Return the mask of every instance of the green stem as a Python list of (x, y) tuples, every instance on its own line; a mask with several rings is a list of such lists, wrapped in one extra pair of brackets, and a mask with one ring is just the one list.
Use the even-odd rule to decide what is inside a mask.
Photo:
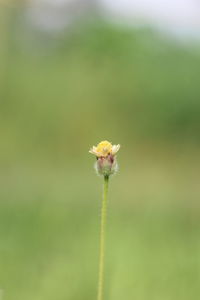
[(104, 266), (105, 246), (105, 229), (106, 225), (107, 205), (107, 200), (108, 188), (109, 176), (104, 176), (103, 196), (101, 212), (101, 219), (100, 238), (100, 247), (99, 266), (99, 270), (98, 289), (98, 295), (97, 300), (103, 300), (103, 295), (104, 275)]

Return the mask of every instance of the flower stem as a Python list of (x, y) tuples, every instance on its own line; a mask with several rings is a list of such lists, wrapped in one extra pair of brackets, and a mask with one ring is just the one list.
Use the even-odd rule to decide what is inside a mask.
[(101, 213), (101, 218), (100, 237), (100, 247), (99, 266), (99, 270), (98, 289), (98, 295), (97, 300), (103, 300), (103, 295), (104, 275), (104, 266), (105, 246), (105, 231), (106, 225), (107, 205), (107, 200), (108, 188), (109, 176), (104, 176), (103, 195)]

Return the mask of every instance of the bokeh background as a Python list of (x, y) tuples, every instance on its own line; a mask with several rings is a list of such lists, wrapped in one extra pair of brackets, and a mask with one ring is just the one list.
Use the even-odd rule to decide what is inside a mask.
[(89, 148), (104, 139), (122, 144), (118, 157), (120, 172), (110, 181), (106, 257), (106, 275), (105, 300), (187, 300), (200, 298), (200, 187), (199, 183), (200, 161), (199, 153), (200, 147), (200, 13), (198, 1), (170, 1), (161, 4), (158, 0), (140, 1), (40, 0), (28, 1), (0, 0), (0, 134), (1, 138), (0, 159), (0, 287), (2, 300), (96, 300), (100, 211), (102, 187), (102, 179), (97, 177), (93, 168), (95, 159), (88, 152)]

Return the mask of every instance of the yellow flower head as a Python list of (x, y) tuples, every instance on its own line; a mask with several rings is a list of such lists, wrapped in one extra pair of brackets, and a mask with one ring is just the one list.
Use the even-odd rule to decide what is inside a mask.
[(117, 153), (120, 148), (120, 145), (112, 145), (110, 142), (106, 141), (101, 141), (96, 147), (94, 146), (91, 148), (89, 152), (93, 154), (98, 157), (107, 157), (109, 155), (113, 155), (113, 156)]

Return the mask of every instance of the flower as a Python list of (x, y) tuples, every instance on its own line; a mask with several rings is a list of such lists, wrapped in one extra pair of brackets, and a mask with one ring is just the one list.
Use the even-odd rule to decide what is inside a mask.
[(96, 157), (107, 157), (108, 155), (112, 155), (114, 156), (119, 151), (120, 147), (120, 145), (112, 145), (110, 142), (106, 141), (101, 141), (96, 147), (94, 146), (91, 148), (89, 152), (92, 154), (96, 155)]
[(120, 149), (120, 145), (112, 145), (110, 142), (106, 141), (101, 141), (96, 147), (94, 146), (90, 149), (90, 153), (95, 155), (97, 159), (97, 161), (95, 165), (95, 169), (96, 169), (98, 174), (101, 175), (109, 177), (111, 175), (116, 173), (118, 169), (118, 166), (116, 158), (116, 154), (119, 150)]

